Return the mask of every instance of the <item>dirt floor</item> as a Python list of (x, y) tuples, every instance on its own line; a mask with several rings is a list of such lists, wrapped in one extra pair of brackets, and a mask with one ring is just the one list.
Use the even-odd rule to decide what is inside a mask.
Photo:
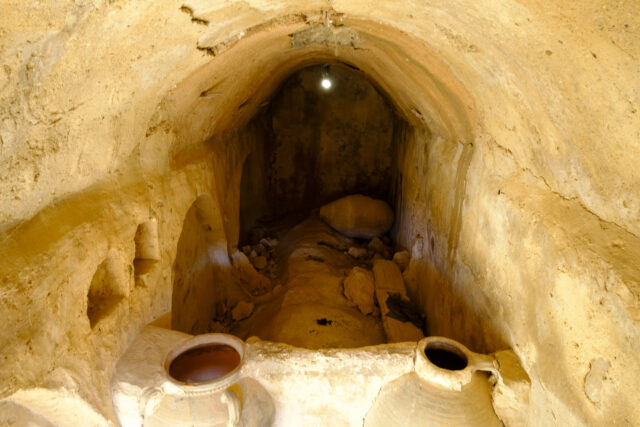
[[(265, 250), (258, 249), (266, 255), (261, 255), (255, 250), (256, 244), (242, 247), (255, 265), (257, 257), (263, 256), (268, 259), (267, 266), (260, 269), (273, 277), (274, 290), (268, 294), (268, 299), (258, 302), (252, 315), (248, 318), (240, 321), (231, 327), (231, 332), (243, 338), (255, 335), (263, 339), (309, 348), (357, 347), (385, 343), (386, 339), (380, 318), (380, 312), (377, 307), (368, 315), (363, 314), (354, 302), (349, 300), (345, 295), (343, 284), (345, 278), (355, 266), (370, 270), (373, 258), (390, 257), (393, 251), (379, 239), (375, 239), (373, 244), (369, 241), (347, 238), (332, 229), (317, 217), (311, 216), (291, 228), (273, 227), (267, 238), (262, 238), (263, 243), (278, 241), (276, 247)], [(392, 242), (385, 236), (386, 244)]]

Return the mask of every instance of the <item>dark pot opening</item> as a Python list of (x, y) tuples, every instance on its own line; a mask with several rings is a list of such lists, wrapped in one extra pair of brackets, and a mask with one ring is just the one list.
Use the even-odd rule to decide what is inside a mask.
[(212, 381), (223, 377), (231, 372), (239, 366), (241, 359), (240, 354), (231, 346), (224, 344), (211, 343), (195, 347), (187, 350), (179, 354), (171, 363), (169, 369), (169, 375), (176, 380), (185, 383), (200, 383)]
[(466, 355), (457, 347), (448, 343), (442, 342), (431, 342), (427, 344), (424, 353), (428, 360), (439, 368), (450, 370), (461, 370), (467, 367), (468, 363)]

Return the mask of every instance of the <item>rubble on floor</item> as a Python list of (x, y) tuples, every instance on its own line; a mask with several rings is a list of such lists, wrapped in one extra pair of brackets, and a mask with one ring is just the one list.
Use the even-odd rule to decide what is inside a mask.
[[(308, 218), (289, 228), (275, 227), (271, 231), (265, 227), (250, 233), (254, 238), (232, 254), (233, 265), (248, 299), (237, 304), (230, 313), (220, 315), (210, 323), (210, 330), (230, 332), (244, 338), (258, 336), (263, 339), (309, 348), (357, 347), (388, 342), (415, 341), (422, 337), (423, 318), (413, 307), (408, 298), (401, 272), (409, 262), (410, 257), (407, 251), (394, 252), (391, 239), (384, 234), (368, 239), (353, 238), (337, 231), (312, 213)], [(362, 223), (352, 219), (353, 226), (362, 230)], [(358, 217), (357, 213), (351, 212), (351, 217)]]

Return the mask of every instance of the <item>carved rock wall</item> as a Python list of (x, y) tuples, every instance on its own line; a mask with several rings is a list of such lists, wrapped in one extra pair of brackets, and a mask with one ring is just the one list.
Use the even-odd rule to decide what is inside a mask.
[[(436, 303), (429, 286), (442, 283), (443, 307), (460, 306), (435, 316), (437, 326), (477, 351), (513, 346), (532, 381), (531, 418), (538, 424), (638, 424), (640, 320), (640, 176), (636, 164), (640, 154), (640, 122), (638, 89), (640, 5), (632, 0), (615, 3), (590, 0), (575, 8), (560, 1), (466, 1), (439, 2), (299, 1), (187, 1), (144, 1), (132, 2), (3, 2), (0, 18), (0, 254), (1, 342), (0, 397), (12, 397), (32, 413), (40, 414), (23, 390), (59, 389), (64, 396), (85, 401), (105, 420), (113, 419), (108, 383), (116, 361), (144, 325), (171, 308), (172, 271), (185, 216), (197, 197), (211, 193), (229, 246), (238, 240), (241, 171), (253, 139), (242, 130), (256, 114), (261, 104), (296, 68), (338, 59), (356, 65), (379, 86), (405, 121), (405, 154), (398, 157), (402, 180), (396, 195), (397, 221), (394, 233), (404, 247), (413, 248), (414, 258), (405, 274), (412, 297), (428, 311)], [(90, 286), (106, 277), (117, 278), (122, 298), (92, 327), (87, 311)], [(135, 230), (149, 220), (157, 221), (159, 259), (146, 268), (136, 263)], [(112, 273), (93, 279), (100, 265), (109, 265)]]

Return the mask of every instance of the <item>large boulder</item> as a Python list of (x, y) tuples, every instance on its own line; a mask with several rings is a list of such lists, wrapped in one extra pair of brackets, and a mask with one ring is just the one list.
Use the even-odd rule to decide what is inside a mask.
[(326, 223), (339, 232), (349, 237), (367, 239), (371, 239), (375, 237), (380, 236), (388, 232), (392, 225), (394, 220), (394, 214), (390, 206), (384, 201), (375, 199), (362, 195), (350, 195), (339, 199), (325, 205), (320, 210), (320, 216)]

